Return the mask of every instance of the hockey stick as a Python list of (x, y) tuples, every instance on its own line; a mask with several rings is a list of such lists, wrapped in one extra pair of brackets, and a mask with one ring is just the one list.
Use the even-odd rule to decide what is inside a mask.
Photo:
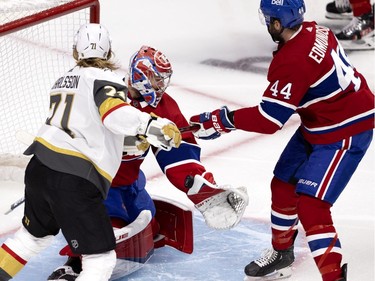
[[(21, 130), (18, 130), (15, 135), (17, 140), (26, 145), (30, 145), (32, 142), (34, 138), (35, 137), (31, 134), (25, 131)], [(11, 205), (9, 209), (3, 214), (6, 215), (7, 215), (22, 204), (24, 203), (25, 199), (26, 198), (22, 197), (12, 204)]]
[(22, 197), (12, 204), (11, 205), (9, 210), (4, 213), (6, 215), (8, 215), (10, 213), (19, 206), (24, 203), (25, 199), (26, 198)]
[[(22, 143), (26, 145), (31, 145), (35, 137), (34, 135), (30, 133), (23, 130), (20, 130), (16, 132), (16, 139)], [(200, 125), (196, 124), (188, 126), (179, 128), (179, 130), (182, 134), (192, 132), (194, 132), (200, 129)]]
[[(30, 145), (33, 141), (35, 136), (25, 131), (21, 130), (17, 131), (16, 136), (17, 140), (25, 144), (26, 145)], [(200, 125), (197, 124), (184, 127), (179, 128), (179, 129), (182, 134), (197, 131), (200, 127)], [(10, 213), (19, 206), (23, 203), (24, 203), (25, 199), (26, 198), (22, 197), (11, 205), (9, 210), (5, 212), (5, 216), (6, 215)]]
[[(25, 144), (25, 145), (29, 145), (33, 142), (34, 138), (34, 136), (26, 131), (20, 130), (16, 132), (16, 136), (17, 140)], [(192, 132), (194, 132), (200, 129), (200, 125), (196, 124), (188, 126), (179, 128), (181, 134)], [(24, 203), (25, 199), (26, 198), (22, 197), (11, 205), (9, 210), (5, 212), (5, 216), (6, 215), (10, 213), (19, 206), (23, 203)]]
[(184, 127), (179, 128), (179, 130), (181, 133), (182, 134), (190, 133), (191, 132), (193, 133), (200, 129), (200, 125), (199, 124), (195, 124), (193, 125), (192, 125)]

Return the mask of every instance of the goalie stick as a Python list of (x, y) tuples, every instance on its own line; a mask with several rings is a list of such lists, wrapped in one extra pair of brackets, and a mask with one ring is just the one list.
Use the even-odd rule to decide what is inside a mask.
[[(33, 141), (34, 137), (33, 135), (25, 131), (22, 130), (18, 130), (15, 135), (17, 140), (26, 145), (30, 145)], [(10, 208), (3, 214), (7, 215), (22, 204), (24, 203), (25, 199), (26, 198), (22, 197), (15, 202), (11, 204)]]

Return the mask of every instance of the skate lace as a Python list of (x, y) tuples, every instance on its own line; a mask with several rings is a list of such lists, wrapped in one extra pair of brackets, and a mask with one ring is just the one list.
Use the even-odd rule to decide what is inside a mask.
[(276, 259), (278, 255), (278, 254), (275, 250), (271, 249), (266, 249), (268, 250), (264, 250), (260, 258), (254, 261), (257, 264), (261, 267), (263, 267), (274, 262)]
[(343, 32), (347, 34), (357, 30), (360, 30), (362, 25), (362, 21), (361, 18), (357, 17), (353, 17), (353, 18), (348, 25), (343, 28)]
[(336, 8), (340, 8), (344, 10), (345, 10), (349, 8), (350, 8), (350, 4), (349, 0), (335, 0), (335, 4)]

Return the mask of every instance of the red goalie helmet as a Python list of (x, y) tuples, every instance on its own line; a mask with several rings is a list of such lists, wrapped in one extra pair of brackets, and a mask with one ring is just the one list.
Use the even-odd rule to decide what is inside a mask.
[(172, 73), (172, 67), (167, 57), (161, 52), (149, 46), (143, 46), (134, 54), (130, 60), (129, 71), (130, 69), (129, 81), (132, 87), (138, 90), (148, 105), (156, 107), (161, 99), (164, 92), (169, 84)]

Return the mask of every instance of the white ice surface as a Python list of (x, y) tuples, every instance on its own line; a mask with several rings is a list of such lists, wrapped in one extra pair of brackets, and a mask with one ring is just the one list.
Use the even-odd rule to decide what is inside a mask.
[[(101, 21), (111, 32), (116, 59), (124, 66), (121, 71), (125, 71), (130, 55), (145, 43), (163, 51), (172, 62), (174, 70), (172, 83), (167, 92), (174, 97), (187, 117), (205, 111), (210, 111), (225, 104), (231, 109), (257, 104), (267, 83), (264, 72), (271, 58), (271, 53), (275, 46), (264, 27), (258, 22), (258, 1), (238, 0), (193, 0), (187, 1), (165, 0), (124, 1), (106, 0), (101, 2)], [(270, 201), (269, 184), (275, 162), (287, 141), (299, 124), (298, 117), (292, 117), (282, 131), (270, 136), (236, 131), (213, 141), (198, 141), (202, 146), (202, 160), (208, 170), (214, 173), (217, 183), (229, 183), (235, 186), (247, 185), (250, 201), (244, 220), (231, 231), (214, 231), (206, 227), (197, 212), (194, 217), (194, 252), (190, 256), (167, 247), (156, 250), (150, 261), (144, 268), (121, 280), (138, 281), (172, 280), (239, 281), (243, 279), (243, 267), (270, 245), (270, 225), (269, 221)], [(374, 220), (375, 148), (373, 143), (346, 189), (332, 209), (333, 216), (343, 249), (343, 261), (349, 263), (349, 281), (374, 281)], [(60, 236), (52, 246), (27, 264), (14, 280), (33, 281), (44, 280), (55, 267), (62, 264), (65, 259), (57, 254), (64, 242)], [(22, 183), (2, 181), (0, 185), (0, 242), (19, 225), (22, 212), (22, 206), (7, 216), (2, 215), (12, 203), (22, 196), (23, 188)], [(308, 249), (303, 230), (301, 227), (296, 243), (296, 260), (290, 281), (318, 281), (320, 277)], [(185, 195), (173, 188), (162, 174), (153, 157), (149, 157), (142, 167), (148, 178), (147, 188), (150, 193), (169, 197), (189, 205)], [(375, 88), (374, 51), (349, 52), (350, 61), (365, 75), (373, 92)], [(348, 22), (332, 21), (324, 19), (326, 1), (307, 0), (307, 19), (327, 24), (336, 29)], [(242, 67), (246, 67), (247, 58), (258, 61), (255, 72), (243, 71), (229, 67), (243, 59)], [(229, 68), (214, 67), (201, 62), (212, 59), (224, 61)]]

